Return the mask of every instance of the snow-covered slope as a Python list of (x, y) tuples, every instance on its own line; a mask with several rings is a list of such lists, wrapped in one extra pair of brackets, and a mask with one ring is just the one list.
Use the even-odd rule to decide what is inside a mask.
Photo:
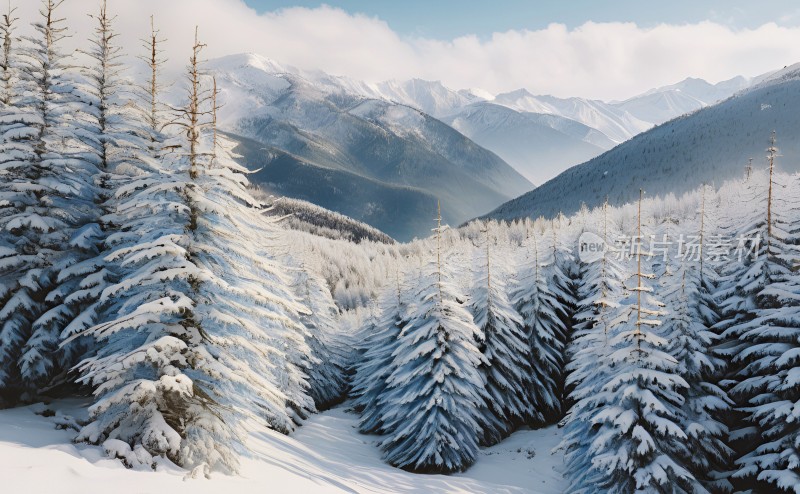
[(616, 108), (626, 111), (637, 119), (655, 124), (660, 124), (679, 116), (719, 102), (748, 87), (751, 83), (750, 79), (739, 76), (735, 78), (715, 84), (711, 84), (701, 79), (689, 78), (675, 84), (648, 91), (643, 94), (618, 103), (612, 103)]
[(493, 102), (519, 111), (557, 115), (574, 120), (597, 130), (601, 132), (615, 143), (622, 142), (652, 126), (652, 123), (639, 120), (628, 113), (602, 101), (579, 98), (571, 98), (563, 99), (550, 96), (536, 96), (524, 89), (498, 95)]
[(532, 191), (499, 207), (486, 216), (504, 219), (575, 212), (584, 201), (589, 207), (600, 205), (606, 196), (613, 205), (633, 201), (641, 186), (649, 195), (678, 194), (694, 189), (703, 183), (716, 184), (743, 174), (749, 157), (753, 158), (754, 169), (766, 167), (765, 154), (771, 131), (777, 130), (778, 146), (781, 152), (777, 165), (779, 170), (789, 172), (800, 170), (800, 71), (780, 74), (713, 106), (704, 108), (694, 113), (671, 121), (642, 134), (594, 159), (570, 169)]
[(34, 494), (67, 493), (85, 493), (107, 491), (123, 494), (189, 493), (194, 494), (233, 492), (241, 494), (270, 492), (319, 494), (326, 493), (413, 493), (554, 494), (563, 492), (566, 484), (560, 473), (563, 466), (561, 456), (550, 452), (560, 442), (561, 430), (554, 428), (518, 432), (499, 445), (482, 450), (477, 464), (467, 472), (453, 476), (412, 474), (386, 465), (376, 444), (378, 437), (359, 435), (356, 428), (357, 417), (337, 408), (312, 417), (291, 437), (267, 430), (251, 429), (250, 436), (251, 457), (243, 458), (241, 476), (212, 475), (211, 479), (192, 477), (192, 473), (161, 460), (156, 473), (126, 469), (119, 460), (110, 459), (100, 447), (72, 443), (73, 430), (56, 430), (57, 424), (68, 424), (71, 413), (83, 414), (83, 403), (68, 401), (50, 405), (55, 417), (44, 417), (33, 413), (49, 409), (43, 405), (0, 411), (0, 474), (3, 478), (3, 491)]
[[(271, 189), (315, 203), (376, 227), (400, 240), (428, 234), (429, 226), (421, 227), (409, 214), (418, 214), (428, 220), (436, 207), (436, 198), (441, 199), (443, 216), (449, 223), (460, 223), (532, 188), (532, 184), (500, 158), (440, 121), (417, 109), (380, 98), (365, 97), (369, 86), (318, 74), (307, 77), (294, 69), (282, 67), (262, 57), (247, 54), (227, 57), (209, 63), (221, 88), (222, 111), (221, 120), (225, 129), (252, 141), (244, 153), (251, 168), (261, 170), (252, 177), (256, 182), (269, 185)], [(409, 204), (408, 211), (396, 216), (396, 209)]]
[(585, 161), (612, 147), (614, 143), (600, 132), (579, 122), (555, 115), (517, 111), (504, 106), (488, 102), (482, 102), (467, 106), (458, 113), (442, 120), (486, 149), (493, 150), (503, 159), (534, 183), (543, 183), (573, 164)]

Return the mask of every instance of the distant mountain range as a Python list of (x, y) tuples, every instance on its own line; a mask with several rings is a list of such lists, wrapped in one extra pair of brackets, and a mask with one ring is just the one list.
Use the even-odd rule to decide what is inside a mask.
[(441, 202), (444, 221), (455, 224), (485, 212), (533, 188), (532, 184), (499, 157), (439, 120), (413, 107), (371, 96), (352, 82), (318, 75), (315, 79), (281, 67), (266, 59), (252, 55), (238, 55), (215, 60), (210, 65), (222, 89), (221, 100), (225, 102), (221, 126), (241, 141), (239, 150), (251, 168), (260, 170), (251, 178), (276, 193), (306, 200), (374, 226), (401, 241), (428, 234), (438, 198)]
[(655, 126), (722, 101), (770, 79), (773, 73), (752, 80), (740, 77), (714, 84), (691, 78), (622, 101), (606, 102), (596, 100), (535, 95), (524, 89), (493, 95), (479, 89), (453, 90), (438, 82), (418, 80), (369, 83), (315, 71), (302, 71), (251, 53), (216, 59), (209, 64), (222, 89), (222, 127), (241, 142), (240, 149), (250, 167), (259, 170), (252, 178), (276, 194), (307, 200), (375, 227), (402, 241), (427, 234), (437, 199), (441, 200), (444, 219), (453, 225), (480, 215), (556, 176), (571, 166), (591, 160)]
[[(749, 81), (749, 86), (722, 102), (669, 121), (637, 136), (605, 153), (580, 165), (571, 168), (532, 191), (499, 207), (485, 216), (500, 219), (543, 216), (551, 217), (561, 212), (569, 214), (578, 210), (583, 202), (590, 207), (599, 206), (607, 197), (612, 206), (634, 201), (641, 186), (649, 195), (679, 194), (695, 189), (703, 183), (719, 185), (726, 180), (743, 176), (749, 158), (753, 158), (753, 168), (767, 167), (765, 157), (771, 132), (776, 130), (780, 154), (776, 165), (779, 170), (792, 173), (800, 170), (800, 64)], [(673, 94), (666, 90), (658, 98), (672, 98)], [(740, 82), (731, 82), (731, 87), (739, 87)], [(706, 86), (690, 82), (695, 88)]]

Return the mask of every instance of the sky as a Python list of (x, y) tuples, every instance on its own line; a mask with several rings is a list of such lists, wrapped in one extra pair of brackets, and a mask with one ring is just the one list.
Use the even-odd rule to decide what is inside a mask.
[[(643, 27), (651, 27), (662, 23), (671, 24), (695, 23), (709, 20), (737, 28), (756, 27), (768, 22), (794, 24), (800, 8), (796, 0), (672, 0), (665, 1), (639, 0), (497, 0), (490, 2), (483, 0), (415, 0), (393, 1), (357, 0), (336, 1), (246, 0), (247, 4), (260, 13), (296, 6), (312, 8), (325, 4), (353, 13), (362, 13), (385, 20), (390, 28), (402, 35), (446, 39), (472, 34), (487, 37), (496, 32), (527, 29), (532, 30), (541, 29), (552, 23), (561, 23), (572, 29), (586, 22), (634, 22)], [(789, 14), (787, 18), (781, 19), (778, 13)]]
[[(600, 0), (497, 0), (491, 2), (440, 0), (370, 1), (362, 0), (332, 1), (325, 4), (303, 0), (108, 0), (109, 10), (117, 15), (116, 24), (122, 45), (131, 55), (140, 52), (139, 40), (148, 34), (151, 13), (166, 39), (165, 52), (170, 61), (169, 75), (175, 77), (188, 57), (196, 24), (202, 41), (208, 45), (203, 54), (208, 58), (247, 52), (257, 53), (283, 64), (374, 82), (415, 78), (437, 80), (454, 89), (479, 88), (494, 94), (524, 88), (534, 93), (617, 100), (694, 76), (716, 83), (739, 75), (754, 76), (800, 62), (800, 3), (788, 0), (741, 1), (737, 0), (606, 1)], [(59, 8), (75, 35), (69, 40), (73, 47), (87, 46), (85, 38), (94, 25), (86, 14), (96, 11), (100, 0), (68, 0)], [(12, 0), (19, 8), (17, 14), (25, 24), (36, 17), (37, 1)]]

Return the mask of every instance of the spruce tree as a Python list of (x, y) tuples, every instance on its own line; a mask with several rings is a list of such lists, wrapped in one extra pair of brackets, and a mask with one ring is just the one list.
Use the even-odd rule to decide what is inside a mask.
[(346, 342), (343, 333), (338, 330), (338, 311), (324, 280), (302, 262), (297, 274), (296, 289), (299, 293), (299, 298), (305, 309), (301, 317), (301, 321), (305, 328), (306, 340), (310, 350), (305, 367), (308, 378), (309, 391), (317, 410), (324, 410), (341, 401), (346, 389), (345, 372), (347, 365), (344, 346)]
[(728, 279), (738, 281), (728, 287), (725, 307), (728, 326), (724, 336), (732, 343), (728, 351), (737, 374), (733, 378), (735, 384), (730, 390), (745, 417), (744, 426), (733, 435), (741, 454), (734, 477), (763, 489), (795, 490), (800, 480), (800, 468), (797, 463), (799, 431), (793, 411), (800, 400), (800, 390), (793, 376), (797, 373), (798, 338), (800, 327), (797, 270), (797, 218), (800, 207), (796, 190), (796, 177), (791, 177), (793, 187), (777, 183), (774, 169), (776, 153), (774, 132), (768, 152), (769, 171), (767, 177), (754, 173), (752, 179), (766, 179), (766, 191), (761, 187), (761, 217), (741, 230), (741, 237), (760, 238), (758, 247)]
[(479, 410), (485, 406), (484, 382), (477, 367), (485, 361), (476, 345), (483, 337), (466, 308), (458, 301), (464, 298), (451, 281), (453, 274), (442, 261), (441, 241), (442, 229), (440, 223), (436, 230), (437, 259), (423, 268), (419, 282), (412, 292), (412, 308), (394, 353), (383, 401), (385, 408), (383, 423), (388, 435), (382, 444), (386, 461), (394, 466), (417, 472), (446, 473), (464, 470), (477, 459), (481, 419)]
[[(669, 343), (658, 331), (661, 321), (657, 318), (663, 316), (663, 304), (654, 297), (652, 286), (644, 282), (651, 277), (642, 270), (643, 254), (639, 248), (636, 253), (636, 286), (630, 289), (632, 295), (622, 300), (619, 312), (610, 323), (613, 332), (609, 342), (610, 350), (607, 359), (610, 370), (597, 395), (584, 397), (575, 407), (594, 409), (585, 417), (591, 425), (592, 435), (585, 453), (589, 458), (586, 473), (575, 469), (575, 462), (569, 469), (572, 490), (576, 492), (609, 492), (660, 491), (695, 492), (702, 487), (682, 462), (687, 456), (686, 434), (680, 427), (683, 393), (689, 385), (677, 373), (677, 361), (666, 352)], [(641, 197), (640, 193), (638, 235), (641, 239)]]
[(528, 339), (523, 330), (523, 321), (509, 300), (504, 280), (507, 275), (503, 266), (492, 256), (491, 249), (494, 241), (490, 233), (490, 224), (486, 224), (485, 247), (477, 249), (469, 300), (469, 307), (475, 323), (485, 337), (480, 345), (485, 361), (481, 368), (488, 398), (481, 425), (483, 429), (481, 445), (493, 445), (509, 435), (515, 428), (534, 414), (529, 391), (535, 386), (532, 381), (531, 352)]
[(378, 301), (375, 318), (367, 326), (367, 331), (362, 333), (363, 349), (359, 362), (355, 367), (355, 374), (352, 385), (352, 395), (355, 396), (354, 406), (360, 413), (359, 429), (363, 433), (385, 433), (383, 421), (385, 404), (382, 399), (387, 388), (387, 380), (390, 374), (393, 355), (399, 344), (399, 336), (406, 322), (408, 303), (405, 297), (405, 284), (401, 284), (399, 270), (395, 274), (394, 283), (386, 284)]
[(530, 360), (529, 366), (531, 374), (530, 381), (523, 390), (528, 394), (532, 407), (532, 413), (525, 419), (531, 426), (541, 426), (547, 423), (546, 417), (552, 417), (561, 412), (561, 399), (558, 381), (563, 371), (561, 367), (562, 349), (557, 335), (567, 332), (559, 311), (560, 305), (548, 283), (547, 274), (548, 263), (542, 261), (540, 257), (539, 237), (526, 220), (526, 239), (522, 246), (525, 252), (523, 264), (519, 268), (510, 297), (514, 306), (522, 318), (528, 348), (525, 353)]
[(299, 320), (302, 307), (291, 292), (285, 268), (256, 246), (257, 240), (275, 234), (273, 225), (264, 218), (247, 188), (246, 170), (234, 161), (231, 146), (208, 125), (216, 108), (214, 94), (203, 89), (199, 55), (203, 45), (196, 41), (188, 69), (188, 95), (186, 107), (177, 108), (174, 123), (183, 130), (168, 142), (167, 169), (141, 178), (125, 190), (130, 199), (119, 203), (116, 214), (126, 223), (118, 237), (110, 236), (109, 243), (120, 241), (119, 248), (106, 257), (122, 273), (118, 282), (104, 290), (100, 300), (105, 321), (85, 331), (103, 344), (97, 355), (82, 362), (83, 380), (96, 386), (98, 401), (91, 409), (92, 422), (82, 429), (78, 438), (92, 442), (124, 441), (138, 462), (151, 464), (153, 455), (165, 455), (182, 466), (235, 471), (244, 438), (241, 422), (251, 417), (285, 433), (291, 431), (313, 406), (300, 362), (309, 352)]
[(92, 179), (98, 173), (95, 163), (87, 157), (85, 144), (75, 134), (75, 111), (81, 106), (77, 100), (75, 86), (69, 76), (68, 59), (60, 47), (67, 34), (57, 10), (61, 2), (43, 0), (39, 20), (33, 23), (35, 35), (22, 37), (24, 43), (17, 52), (19, 63), (19, 80), (15, 92), (18, 98), (3, 117), (4, 125), (14, 130), (5, 131), (0, 166), (7, 175), (4, 185), (4, 210), (0, 215), (0, 229), (6, 233), (4, 256), (6, 290), (0, 301), (0, 339), (3, 343), (0, 353), (0, 389), (12, 397), (20, 392), (35, 393), (59, 372), (59, 332), (54, 323), (61, 315), (58, 302), (67, 294), (58, 288), (60, 273), (82, 260), (86, 247), (92, 243), (97, 231), (92, 224), (98, 214), (95, 200), (96, 192)]
[(599, 259), (589, 262), (582, 262), (580, 266), (580, 281), (573, 339), (568, 349), (569, 361), (566, 369), (569, 373), (566, 383), (570, 391), (569, 398), (572, 404), (565, 418), (565, 431), (562, 443), (565, 453), (566, 473), (572, 489), (586, 491), (597, 481), (598, 473), (592, 469), (592, 460), (589, 449), (597, 433), (592, 421), (595, 413), (609, 405), (601, 390), (610, 377), (611, 366), (598, 364), (607, 362), (613, 350), (611, 343), (617, 329), (612, 324), (618, 315), (621, 302), (628, 295), (623, 282), (627, 277), (626, 272), (617, 259), (619, 252), (612, 248), (612, 240), (619, 232), (610, 216), (608, 202), (603, 205), (598, 223), (603, 226), (600, 235), (606, 247)]

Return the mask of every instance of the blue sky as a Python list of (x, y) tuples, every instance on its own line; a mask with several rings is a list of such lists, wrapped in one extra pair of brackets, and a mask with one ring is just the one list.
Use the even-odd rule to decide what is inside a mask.
[(553, 22), (562, 23), (571, 29), (588, 21), (601, 22), (635, 22), (641, 27), (649, 27), (660, 23), (675, 24), (695, 23), (708, 20), (735, 28), (754, 28), (769, 22), (775, 22), (780, 25), (798, 25), (800, 3), (792, 0), (637, 0), (604, 1), (600, 0), (499, 0), (491, 2), (472, 0), (407, 0), (403, 1), (335, 0), (324, 2), (309, 0), (246, 0), (246, 3), (261, 13), (294, 6), (314, 8), (324, 4), (340, 8), (352, 14), (361, 13), (385, 20), (392, 29), (402, 35), (441, 39), (449, 39), (468, 34), (485, 37), (494, 32), (527, 29), (540, 29)]

